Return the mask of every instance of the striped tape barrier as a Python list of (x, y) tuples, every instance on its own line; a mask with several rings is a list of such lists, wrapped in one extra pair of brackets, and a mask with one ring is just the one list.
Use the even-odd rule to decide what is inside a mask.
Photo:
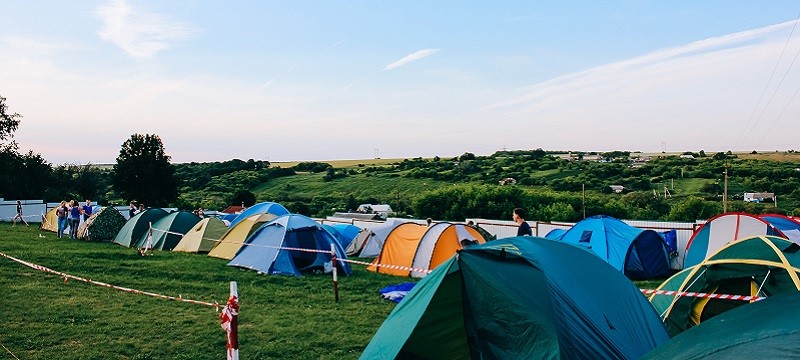
[[(388, 269), (408, 271), (429, 274), (433, 270), (409, 267), (400, 265), (386, 264), (375, 264), (370, 262), (366, 262), (348, 259), (338, 258), (337, 256), (337, 261), (345, 262), (362, 265), (380, 267)], [(204, 238), (202, 239), (220, 243), (234, 243), (243, 246), (250, 246), (274, 249), (314, 253), (321, 253), (330, 255), (331, 251), (312, 249), (265, 245), (242, 243), (223, 241), (218, 239)], [(160, 232), (182, 236), (186, 234), (155, 228), (150, 228), (155, 232)]]
[(25, 261), (0, 252), (0, 256), (33, 269), (48, 273), (54, 274), (64, 278), (64, 282), (70, 279), (117, 290), (125, 292), (144, 295), (169, 300), (208, 306), (213, 307), (218, 310), (220, 305), (216, 302), (214, 303), (181, 298), (181, 296), (176, 297), (123, 287), (110, 284), (80, 277), (61, 272), (36, 264)]
[(725, 300), (755, 301), (757, 301), (767, 298), (765, 297), (740, 295), (724, 294), (719, 294), (696, 292), (687, 292), (664, 290), (640, 289), (642, 293), (650, 295), (652, 294), (685, 297), (705, 298)]

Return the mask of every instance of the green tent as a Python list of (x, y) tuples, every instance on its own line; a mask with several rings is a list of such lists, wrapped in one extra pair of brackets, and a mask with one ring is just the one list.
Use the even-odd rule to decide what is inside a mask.
[(117, 210), (112, 207), (103, 207), (98, 211), (93, 214), (78, 227), (78, 238), (93, 241), (111, 241), (120, 231), (126, 223), (126, 219)]
[(134, 246), (148, 231), (151, 223), (155, 222), (161, 218), (167, 215), (167, 212), (159, 208), (154, 208), (143, 211), (128, 220), (112, 241), (112, 242), (123, 246), (130, 247)]
[(220, 238), (227, 232), (228, 228), (222, 220), (215, 218), (205, 218), (199, 222), (187, 232), (173, 250), (181, 252), (198, 252), (207, 253), (218, 243)]
[[(800, 245), (779, 237), (764, 235), (740, 240), (730, 243), (699, 264), (684, 270), (665, 281), (658, 290), (765, 297), (783, 293), (800, 291)], [(670, 334), (674, 336), (719, 314), (748, 303), (741, 300), (730, 300), (655, 294), (650, 297), (651, 303), (664, 320)]]
[(362, 354), (361, 359), (507, 359), (635, 359), (647, 353), (669, 338), (658, 316), (639, 290), (621, 273), (590, 251), (570, 244), (536, 237), (515, 237), (497, 240), (465, 248), (418, 283), (388, 316)]
[(146, 248), (162, 250), (171, 250), (179, 243), (181, 238), (195, 225), (200, 221), (199, 217), (191, 212), (183, 211), (175, 211), (161, 218), (152, 224), (152, 239), (148, 244), (149, 233), (143, 234), (136, 245), (137, 248)]
[(720, 359), (735, 359), (749, 357), (757, 357), (761, 359), (796, 359), (800, 354), (800, 300), (800, 291), (779, 295), (731, 310), (684, 332), (671, 339), (642, 358), (649, 360), (678, 359), (688, 360), (695, 359), (711, 360)]

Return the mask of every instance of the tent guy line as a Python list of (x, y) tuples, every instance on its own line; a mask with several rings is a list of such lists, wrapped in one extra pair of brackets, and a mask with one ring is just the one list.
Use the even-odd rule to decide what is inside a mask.
[(125, 292), (144, 295), (163, 299), (214, 307), (216, 311), (219, 311), (219, 303), (215, 302), (214, 303), (188, 299), (185, 299), (180, 296), (176, 297), (118, 286), (76, 276), (61, 272), (36, 264), (28, 262), (0, 252), (0, 257), (3, 257), (33, 269), (48, 273), (54, 274), (64, 278), (64, 282), (66, 283), (68, 279), (71, 279), (91, 284), (119, 290)]

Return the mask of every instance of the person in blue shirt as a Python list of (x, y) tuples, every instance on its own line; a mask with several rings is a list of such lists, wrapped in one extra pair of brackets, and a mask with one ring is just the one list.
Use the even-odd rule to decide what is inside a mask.
[(87, 199), (84, 206), (81, 207), (81, 212), (83, 215), (83, 221), (85, 222), (92, 215), (92, 211), (91, 200)]
[(80, 220), (81, 209), (78, 203), (74, 200), (70, 200), (69, 213), (69, 219), (71, 228), (70, 231), (70, 237), (74, 239), (77, 238), (77, 233), (78, 227)]
[(532, 236), (532, 230), (529, 224), (525, 221), (526, 211), (521, 208), (514, 208), (512, 216), (513, 220), (519, 225), (517, 233), (517, 236)]

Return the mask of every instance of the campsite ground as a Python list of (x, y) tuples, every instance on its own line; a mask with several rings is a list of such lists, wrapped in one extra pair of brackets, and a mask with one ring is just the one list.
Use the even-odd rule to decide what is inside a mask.
[[(410, 281), (406, 278), (375, 274), (365, 270), (364, 266), (355, 264), (353, 276), (340, 278), (341, 302), (333, 302), (331, 277), (327, 275), (308, 275), (301, 277), (268, 276), (226, 266), (226, 261), (197, 254), (165, 252), (143, 257), (134, 250), (107, 243), (96, 243), (57, 238), (55, 234), (0, 222), (0, 252), (70, 274), (121, 286), (189, 299), (222, 303), (227, 299), (229, 281), (237, 281), (241, 300), (240, 331), (240, 351), (242, 358), (261, 359), (356, 359), (395, 304), (378, 297), (377, 290), (387, 285)], [(19, 359), (218, 359), (224, 356), (225, 338), (214, 308), (132, 294), (71, 280), (66, 283), (58, 277), (25, 267), (0, 257), (0, 343)], [(0, 350), (0, 359), (11, 358), (6, 350)], [(653, 287), (661, 282), (651, 281), (638, 286)]]

